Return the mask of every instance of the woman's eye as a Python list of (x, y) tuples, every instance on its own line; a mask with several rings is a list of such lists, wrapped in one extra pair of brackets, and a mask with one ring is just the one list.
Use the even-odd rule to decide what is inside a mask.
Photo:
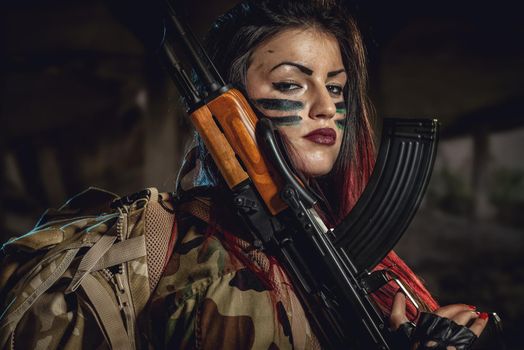
[(277, 90), (281, 92), (288, 92), (302, 88), (303, 87), (298, 84), (290, 82), (275, 82), (277, 83), (272, 83), (273, 87)]
[(329, 92), (333, 95), (335, 96), (339, 96), (342, 95), (343, 89), (341, 86), (337, 85), (327, 85), (326, 87)]

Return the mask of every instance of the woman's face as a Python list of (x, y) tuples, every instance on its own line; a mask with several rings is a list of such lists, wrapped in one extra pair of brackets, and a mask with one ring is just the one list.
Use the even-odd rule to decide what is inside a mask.
[(316, 29), (290, 29), (280, 33), (258, 46), (252, 54), (247, 73), (246, 87), (248, 95), (255, 103), (260, 111), (274, 122), (292, 145), (291, 156), (298, 170), (313, 176), (325, 175), (332, 169), (340, 150), (346, 113), (343, 92), (347, 77), (343, 64), (338, 43), (334, 37)]

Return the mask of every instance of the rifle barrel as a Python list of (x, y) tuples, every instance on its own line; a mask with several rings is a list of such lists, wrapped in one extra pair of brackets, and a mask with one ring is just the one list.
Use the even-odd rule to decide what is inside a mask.
[(166, 67), (173, 80), (182, 96), (186, 101), (188, 105), (194, 105), (200, 102), (201, 98), (199, 95), (198, 91), (193, 84), (180, 64), (169, 43), (165, 41), (163, 45), (162, 59), (167, 61)]
[(219, 76), (220, 82), (222, 79), (211, 62), (207, 54), (201, 52), (205, 52), (199, 45), (195, 43), (194, 37), (190, 33), (179, 20), (173, 7), (167, 0), (166, 3), (169, 14), (168, 18), (175, 32), (179, 37), (186, 48), (198, 76), (203, 82), (208, 93), (210, 94), (220, 89), (224, 84), (220, 84), (215, 77)]

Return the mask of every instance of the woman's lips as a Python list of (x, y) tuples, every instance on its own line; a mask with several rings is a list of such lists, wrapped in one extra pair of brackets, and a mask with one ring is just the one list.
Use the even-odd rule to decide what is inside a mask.
[(314, 130), (313, 131), (303, 137), (305, 138), (312, 142), (319, 144), (326, 145), (331, 145), (335, 144), (336, 140), (336, 133), (334, 129), (330, 128), (322, 128)]

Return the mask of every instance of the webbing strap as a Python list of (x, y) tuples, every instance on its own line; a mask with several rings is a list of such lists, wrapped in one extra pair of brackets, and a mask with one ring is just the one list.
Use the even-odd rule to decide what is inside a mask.
[[(98, 240), (101, 233), (94, 233), (89, 231), (92, 227), (100, 225), (108, 222), (113, 219), (119, 215), (118, 213), (112, 213), (114, 214), (109, 214), (99, 217), (96, 222), (96, 225), (92, 225), (91, 227), (85, 227), (81, 230), (88, 230), (84, 233), (80, 233), (81, 240), (76, 239), (72, 242), (67, 244), (64, 242), (58, 244), (47, 252), (43, 259), (47, 259), (48, 257), (52, 257), (64, 250), (80, 247), (91, 246)], [(71, 225), (78, 224), (79, 220), (68, 223), (60, 228), (61, 231), (66, 227)], [(81, 220), (94, 220), (91, 218), (86, 219)]]
[[(80, 248), (87, 247), (93, 244), (89, 242), (74, 242), (67, 245), (61, 249), (53, 252), (54, 255), (50, 254), (46, 254), (32, 269), (25, 273), (23, 277), (19, 281), (17, 284), (18, 286), (13, 289), (12, 292), (15, 296), (20, 294), (20, 290), (24, 288), (26, 281), (42, 266), (46, 264), (51, 260), (57, 258), (58, 253), (61, 253), (66, 250), (75, 250), (77, 253)], [(2, 317), (0, 314), (0, 320)]]
[(90, 271), (97, 271), (109, 267), (116, 265), (142, 257), (146, 255), (145, 237), (142, 235), (140, 236), (131, 238), (121, 242), (114, 244), (98, 261), (93, 267)]
[(153, 187), (149, 187), (151, 188), (148, 188), (150, 194), (149, 195), (149, 201), (154, 202), (158, 202), (159, 197), (159, 193), (157, 188)]
[(122, 320), (120, 310), (107, 291), (95, 277), (88, 273), (82, 280), (80, 284), (85, 292), (87, 297), (93, 306), (98, 318), (104, 329), (109, 344), (113, 350), (128, 350), (133, 349)]
[(39, 285), (18, 307), (3, 318), (0, 325), (1, 328), (11, 325), (12, 329), (14, 329), (26, 311), (30, 308), (40, 295), (41, 295), (51, 287), (64, 273), (70, 265), (80, 248), (68, 250), (65, 254), (63, 258), (54, 271), (50, 274), (48, 278)]
[(90, 272), (95, 265), (100, 259), (113, 245), (117, 238), (116, 236), (110, 235), (103, 235), (89, 250), (83, 257), (73, 278), (71, 282), (65, 291), (65, 294), (68, 294), (76, 290), (80, 285), (82, 281)]
[[(80, 240), (77, 240), (67, 244), (59, 244), (57, 245), (47, 252), (37, 265), (34, 266), (26, 275), (22, 281), (24, 281), (27, 277), (32, 275), (39, 267), (46, 263), (51, 259), (55, 258), (57, 254), (61, 253), (65, 250), (76, 249), (78, 252), (78, 249), (91, 246), (95, 243), (99, 236), (99, 234), (91, 235), (93, 234), (84, 235), (84, 239)], [(97, 225), (108, 221), (119, 215), (117, 214), (110, 214), (102, 217), (103, 220), (98, 222)], [(67, 224), (69, 225), (75, 222)]]

